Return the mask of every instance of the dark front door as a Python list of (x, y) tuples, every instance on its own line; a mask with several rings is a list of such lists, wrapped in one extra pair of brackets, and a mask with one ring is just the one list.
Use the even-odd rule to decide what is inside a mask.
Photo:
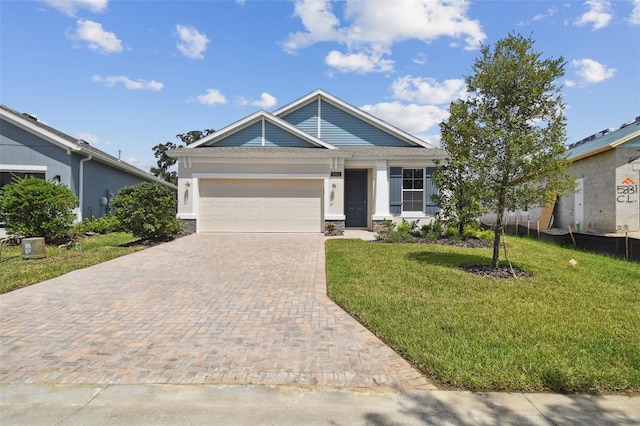
[(367, 227), (368, 223), (367, 218), (367, 170), (345, 170), (345, 227)]

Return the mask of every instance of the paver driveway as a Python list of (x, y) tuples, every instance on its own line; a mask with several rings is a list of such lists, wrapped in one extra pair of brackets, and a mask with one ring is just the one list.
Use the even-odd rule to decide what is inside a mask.
[(326, 297), (324, 237), (318, 234), (196, 234), (0, 296), (0, 383), (83, 383), (100, 384), (125, 383), (286, 384), (367, 387), (428, 388), (432, 387), (416, 370)]

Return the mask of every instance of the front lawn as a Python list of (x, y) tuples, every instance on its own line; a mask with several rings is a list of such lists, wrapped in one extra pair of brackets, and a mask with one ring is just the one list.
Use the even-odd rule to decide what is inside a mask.
[(0, 261), (0, 294), (62, 275), (71, 271), (93, 265), (127, 254), (142, 250), (146, 247), (142, 245), (129, 245), (137, 239), (128, 233), (112, 233), (83, 238), (81, 242), (82, 254), (74, 248), (70, 250), (63, 248), (61, 252), (63, 259), (59, 258), (58, 246), (54, 245), (48, 246), (46, 251), (47, 257), (42, 259), (23, 260), (21, 256), (21, 246), (3, 246)]
[[(509, 258), (517, 268), (533, 273), (533, 277), (516, 279), (485, 278), (465, 272), (458, 267), (465, 263), (490, 263), (491, 249), (472, 249), (430, 244), (386, 244), (352, 240), (327, 240), (327, 279), (329, 296), (429, 377), (441, 385), (472, 390), (586, 392), (640, 392), (640, 265), (531, 240), (509, 237)], [(575, 267), (568, 263), (572, 258), (578, 262)]]

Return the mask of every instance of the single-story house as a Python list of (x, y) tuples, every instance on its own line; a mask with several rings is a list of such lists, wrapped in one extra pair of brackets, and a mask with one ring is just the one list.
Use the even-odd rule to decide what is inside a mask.
[(353, 228), (376, 230), (385, 219), (404, 218), (409, 220), (430, 218), (438, 211), (430, 196), (436, 191), (430, 176), (436, 160), (446, 159), (446, 152), (361, 110), (322, 90), (317, 90), (271, 113), (261, 110), (185, 147), (171, 151), (169, 155), (178, 160), (178, 217), (196, 232), (324, 232), (331, 223), (338, 230)]
[(137, 184), (143, 181), (156, 182), (176, 190), (174, 185), (157, 178), (98, 149), (81, 140), (74, 138), (39, 121), (31, 115), (19, 112), (0, 104), (0, 188), (13, 181), (14, 177), (34, 176), (68, 186), (80, 200), (76, 212), (78, 220), (102, 216), (110, 211), (110, 200), (123, 187)]
[(565, 228), (570, 225), (573, 229), (586, 232), (640, 231), (640, 116), (623, 124), (617, 129), (607, 129), (588, 137), (569, 146), (567, 153), (572, 164), (570, 172), (576, 179), (577, 183), (576, 191), (559, 198), (554, 211), (554, 227)]

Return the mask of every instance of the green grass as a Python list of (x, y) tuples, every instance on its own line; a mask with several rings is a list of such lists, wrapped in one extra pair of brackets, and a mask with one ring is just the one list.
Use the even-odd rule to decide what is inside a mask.
[[(640, 265), (531, 240), (512, 237), (508, 239), (510, 260), (519, 268), (533, 273), (534, 277), (511, 280), (485, 278), (464, 272), (458, 266), (469, 263), (490, 263), (490, 249), (471, 249), (429, 244), (385, 244), (351, 240), (331, 240), (327, 242), (327, 278), (330, 297), (428, 376), (442, 385), (471, 390), (547, 391), (600, 393), (640, 391)], [(579, 262), (574, 268), (568, 264), (571, 257)]]
[(57, 246), (47, 246), (46, 258), (40, 259), (23, 260), (21, 256), (21, 246), (3, 246), (0, 261), (0, 294), (62, 275), (71, 271), (93, 265), (127, 254), (142, 250), (146, 246), (134, 245), (128, 247), (122, 246), (137, 240), (131, 234), (123, 233), (113, 233), (83, 238), (81, 242), (82, 254), (76, 249), (62, 249), (62, 259), (60, 260)]

